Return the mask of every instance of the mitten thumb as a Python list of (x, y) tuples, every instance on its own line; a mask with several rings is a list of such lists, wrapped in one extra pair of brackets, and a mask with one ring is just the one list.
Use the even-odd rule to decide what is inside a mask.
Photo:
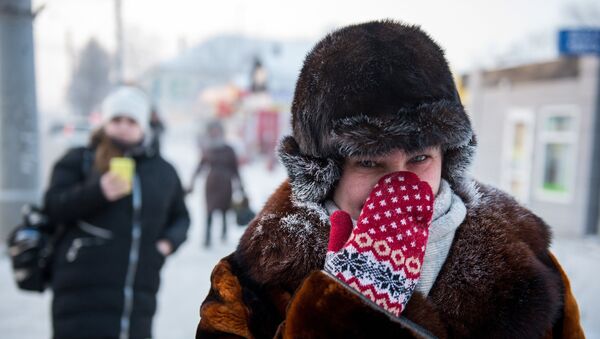
[(352, 219), (348, 213), (342, 210), (338, 210), (333, 213), (330, 217), (330, 221), (331, 225), (328, 248), (328, 252), (336, 252), (340, 250), (347, 241), (352, 231), (353, 227)]

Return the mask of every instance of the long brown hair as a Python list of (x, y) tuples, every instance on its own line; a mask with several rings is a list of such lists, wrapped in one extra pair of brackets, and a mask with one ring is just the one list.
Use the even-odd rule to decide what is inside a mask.
[(103, 128), (101, 127), (92, 134), (90, 142), (90, 146), (95, 149), (94, 168), (102, 174), (108, 171), (110, 164), (110, 160), (114, 157), (119, 157), (123, 156), (123, 151), (116, 146), (109, 137), (105, 133)]

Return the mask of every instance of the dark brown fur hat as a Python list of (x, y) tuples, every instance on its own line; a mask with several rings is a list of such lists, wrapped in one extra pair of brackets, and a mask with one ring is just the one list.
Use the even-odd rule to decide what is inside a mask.
[[(318, 202), (326, 198), (339, 178), (344, 156), (370, 156), (383, 155), (397, 148), (413, 151), (440, 144), (444, 154), (443, 177), (456, 189), (463, 184), (464, 172), (471, 162), (476, 143), (470, 122), (461, 103), (450, 71), (441, 48), (420, 28), (392, 21), (375, 21), (345, 27), (333, 32), (320, 41), (307, 56), (297, 82), (292, 109), (293, 137), (284, 138), (280, 147), (280, 157), (288, 171), (296, 199)], [(319, 189), (306, 189), (316, 184), (320, 185)]]

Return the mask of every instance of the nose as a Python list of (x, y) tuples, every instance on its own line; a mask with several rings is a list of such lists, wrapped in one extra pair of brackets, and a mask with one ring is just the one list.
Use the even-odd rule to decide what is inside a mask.
[(386, 156), (387, 161), (384, 162), (387, 166), (386, 170), (387, 174), (395, 172), (409, 171), (409, 155), (404, 151), (400, 149), (396, 149)]
[(399, 159), (398, 161), (395, 161), (391, 163), (388, 167), (386, 175), (394, 172), (399, 172), (408, 171), (407, 167), (404, 161)]

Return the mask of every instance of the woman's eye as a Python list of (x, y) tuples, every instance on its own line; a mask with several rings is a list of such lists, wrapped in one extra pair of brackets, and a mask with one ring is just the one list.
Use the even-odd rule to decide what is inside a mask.
[(419, 163), (424, 161), (428, 159), (428, 156), (426, 155), (419, 155), (414, 157), (413, 157), (410, 162), (415, 163)]
[(366, 168), (372, 168), (377, 167), (377, 163), (375, 161), (369, 160), (361, 160), (356, 163), (361, 167)]

